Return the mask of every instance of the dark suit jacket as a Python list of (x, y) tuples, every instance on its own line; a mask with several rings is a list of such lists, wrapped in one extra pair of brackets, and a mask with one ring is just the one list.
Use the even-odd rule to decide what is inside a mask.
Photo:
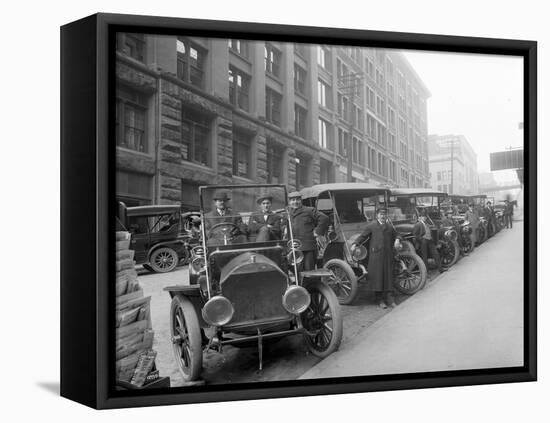
[(314, 232), (319, 235), (324, 235), (328, 228), (328, 218), (326, 215), (311, 207), (301, 206), (295, 209), (290, 209), (290, 216), (293, 232), (293, 236), (302, 242), (302, 251), (315, 251), (317, 248)]
[(240, 234), (244, 235), (247, 234), (247, 226), (242, 222), (242, 218), (238, 214), (233, 216), (233, 212), (231, 209), (227, 208), (223, 216), (219, 214), (215, 207), (211, 212), (205, 214), (205, 227), (207, 235), (212, 228), (214, 226), (221, 223), (230, 223), (234, 225), (238, 228)]
[(275, 213), (271, 212), (268, 214), (267, 221), (264, 218), (264, 214), (261, 212), (255, 212), (251, 214), (249, 222), (248, 227), (250, 234), (256, 234), (260, 228), (264, 226), (271, 225), (270, 232), (274, 239), (281, 239), (282, 234), (281, 221), (282, 220), (281, 216)]
[(389, 291), (393, 290), (393, 272), (394, 256), (393, 247), (397, 234), (392, 225), (388, 223), (382, 225), (376, 220), (369, 223), (361, 234), (355, 241), (356, 244), (363, 244), (370, 237), (368, 257), (368, 278), (373, 284), (374, 291)]

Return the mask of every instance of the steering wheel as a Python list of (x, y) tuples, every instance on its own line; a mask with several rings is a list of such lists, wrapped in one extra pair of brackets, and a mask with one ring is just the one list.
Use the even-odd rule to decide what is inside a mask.
[(208, 238), (220, 238), (220, 234), (224, 239), (231, 240), (234, 238), (239, 230), (238, 226), (233, 223), (229, 222), (220, 222), (222, 223), (215, 224), (210, 230), (208, 234)]

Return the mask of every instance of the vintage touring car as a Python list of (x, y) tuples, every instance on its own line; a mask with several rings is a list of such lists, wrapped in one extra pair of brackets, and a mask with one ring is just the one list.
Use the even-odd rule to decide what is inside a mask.
[[(313, 207), (328, 215), (330, 223), (328, 233), (325, 240), (319, 243), (319, 265), (331, 270), (335, 276), (329, 282), (336, 293), (341, 304), (350, 304), (357, 295), (358, 283), (366, 281), (368, 277), (367, 267), (368, 259), (368, 240), (352, 253), (350, 248), (354, 241), (361, 233), (367, 223), (375, 218), (376, 209), (380, 206), (387, 206), (389, 199), (389, 189), (365, 183), (329, 183), (316, 185), (301, 190), (302, 200), (305, 205)], [(425, 285), (427, 274), (426, 268), (420, 257), (412, 251), (395, 251), (394, 284), (397, 291), (409, 295), (415, 293)]]
[(432, 238), (440, 255), (442, 267), (446, 269), (452, 266), (458, 261), (460, 254), (460, 247), (458, 241), (458, 233), (455, 224), (444, 226), (441, 224), (444, 212), (441, 205), (448, 194), (444, 192), (427, 188), (396, 188), (391, 190), (391, 200), (389, 210), (389, 214), (397, 231), (402, 235), (405, 240), (404, 244), (409, 248), (416, 252), (412, 231), (414, 224), (416, 223), (421, 212), (425, 212), (430, 229)]
[[(334, 293), (325, 282), (333, 275), (327, 270), (300, 271), (299, 265), (302, 258), (299, 239), (293, 239), (289, 215), (286, 209), (287, 195), (284, 185), (235, 185), (231, 186), (204, 186), (199, 188), (201, 207), (201, 244), (193, 249), (189, 273), (189, 283), (165, 288), (172, 298), (170, 313), (170, 329), (174, 355), (185, 381), (193, 381), (200, 377), (205, 349), (220, 351), (227, 345), (243, 346), (258, 345), (260, 370), (262, 365), (262, 348), (263, 340), (297, 334), (302, 336), (309, 351), (316, 356), (325, 357), (337, 349), (342, 338), (343, 327), (340, 306)], [(269, 197), (272, 207), (268, 217), (258, 212), (258, 201)]]

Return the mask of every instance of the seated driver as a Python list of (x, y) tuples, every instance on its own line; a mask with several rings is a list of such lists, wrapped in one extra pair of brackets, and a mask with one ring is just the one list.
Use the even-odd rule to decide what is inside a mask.
[(272, 240), (277, 240), (281, 239), (281, 216), (275, 213), (271, 210), (272, 206), (272, 197), (268, 195), (257, 198), (256, 202), (260, 206), (260, 210), (251, 214), (248, 227), (250, 234), (256, 234), (256, 242), (260, 242)]
[(211, 237), (210, 233), (212, 230), (216, 231), (216, 224), (220, 229), (220, 233), (223, 233), (224, 223), (226, 223), (225, 230), (227, 230), (227, 237), (236, 243), (239, 242), (245, 242), (247, 233), (247, 226), (242, 221), (241, 217), (238, 215), (234, 215), (231, 209), (227, 207), (227, 203), (230, 199), (228, 195), (225, 191), (215, 191), (213, 198), (214, 206), (210, 212), (205, 214), (204, 218), (207, 237)]

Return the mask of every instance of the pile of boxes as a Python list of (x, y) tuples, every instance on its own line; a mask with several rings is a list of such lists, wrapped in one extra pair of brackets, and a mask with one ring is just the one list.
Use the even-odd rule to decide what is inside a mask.
[(152, 329), (150, 310), (150, 296), (145, 296), (139, 282), (134, 260), (134, 251), (129, 248), (131, 238), (130, 233), (123, 231), (116, 231), (116, 372), (117, 386), (128, 389), (146, 388), (157, 384), (159, 377), (158, 370), (155, 369), (155, 362), (156, 352), (152, 349), (154, 333)]

